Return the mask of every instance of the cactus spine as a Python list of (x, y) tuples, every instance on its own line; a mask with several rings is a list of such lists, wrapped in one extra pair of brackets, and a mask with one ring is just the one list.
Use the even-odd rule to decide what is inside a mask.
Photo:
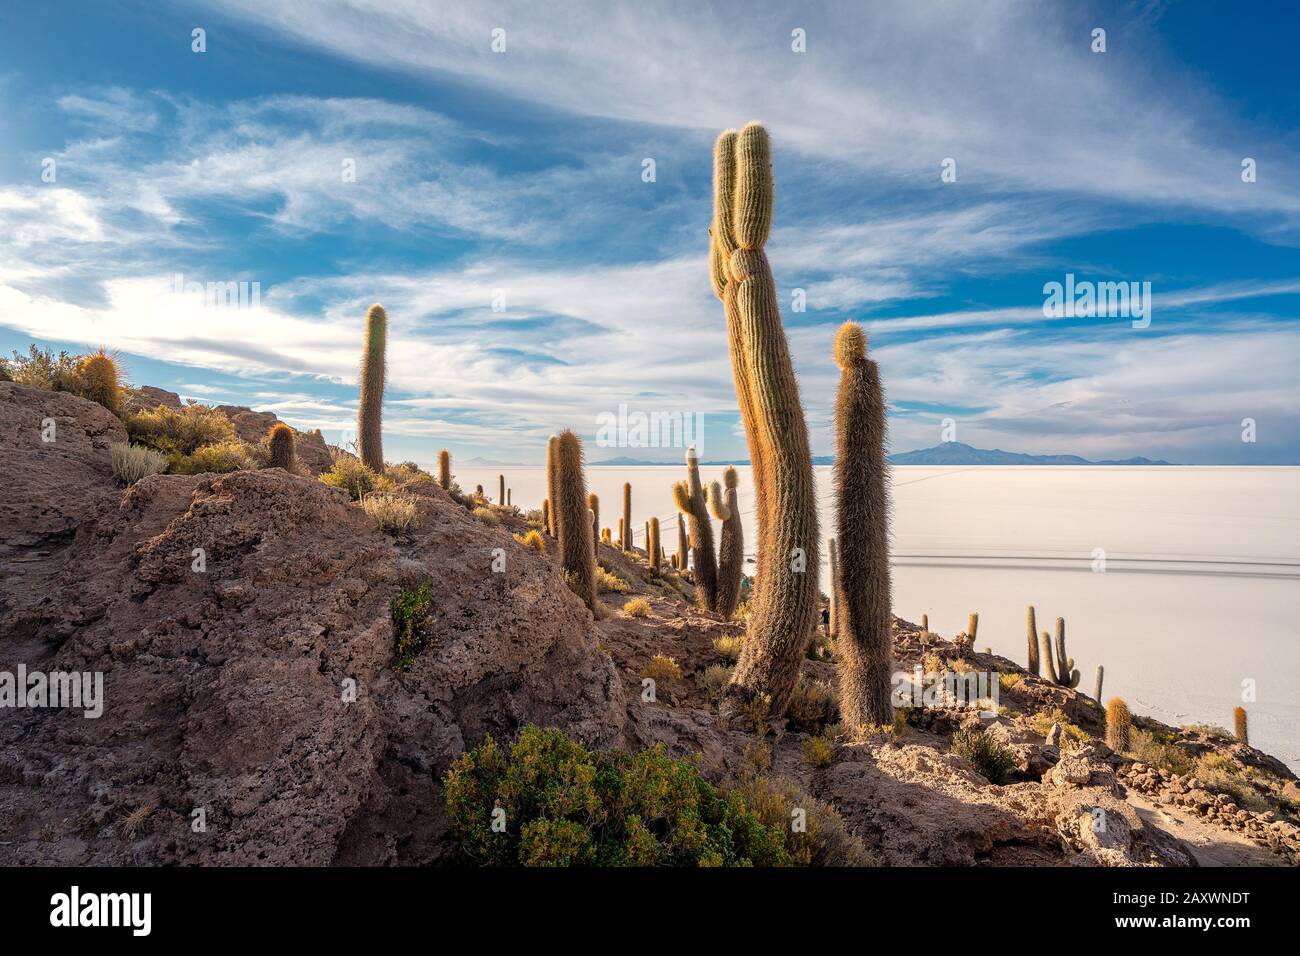
[(1028, 606), (1027, 613), (1028, 653), (1027, 670), (1037, 676), (1041, 676), (1041, 665), (1036, 624), (1035, 610), (1033, 606)]
[(594, 547), (583, 466), (583, 452), (580, 438), (569, 429), (557, 437), (555, 458), (557, 495), (552, 517), (555, 521), (563, 570), (568, 576), (573, 589), (589, 608), (594, 609), (596, 597)]
[(374, 303), (367, 312), (365, 342), (362, 362), (358, 419), (358, 453), (363, 463), (378, 474), (384, 470), (382, 442), (382, 409), (385, 378), (386, 330), (387, 320), (385, 311), (381, 305)]
[(1233, 710), (1234, 724), (1234, 729), (1237, 740), (1243, 744), (1249, 745), (1248, 730), (1248, 719), (1246, 710), (1242, 706), (1238, 706)]
[(1096, 671), (1095, 678), (1094, 699), (1100, 704), (1102, 697), (1102, 693), (1104, 674), (1104, 666), (1098, 665)]
[(723, 480), (724, 492), (715, 481), (710, 485), (711, 495), (709, 503), (715, 517), (722, 521), (718, 563), (717, 601), (715, 609), (725, 620), (730, 620), (739, 604), (744, 562), (744, 544), (743, 529), (738, 500), (738, 473), (734, 467), (728, 466), (724, 473)]
[(630, 483), (625, 482), (623, 489), (623, 517), (620, 523), (620, 536), (622, 549), (626, 552), (630, 552), (633, 546), (632, 537), (631, 514), (631, 487)]
[(451, 484), (451, 465), (450, 454), (445, 448), (439, 451), (438, 460), (438, 483), (445, 490), (450, 490)]
[(551, 503), (550, 516), (546, 526), (547, 533), (554, 537), (558, 535), (557, 526), (557, 454), (558, 436), (553, 435), (548, 438), (546, 462), (547, 482), (547, 496)]
[(1055, 679), (1059, 686), (1071, 688), (1077, 688), (1080, 678), (1079, 672), (1074, 667), (1074, 659), (1067, 657), (1065, 641), (1065, 623), (1063, 618), (1057, 617), (1056, 622), (1056, 636), (1055, 640), (1056, 652), (1056, 670)]
[(1106, 742), (1109, 748), (1119, 754), (1130, 750), (1131, 740), (1131, 713), (1122, 699), (1116, 697), (1111, 699), (1107, 706), (1106, 717)]
[(866, 337), (857, 323), (847, 322), (837, 332), (834, 351), (841, 373), (835, 412), (837, 442), (834, 469), (836, 500), (837, 581), (831, 586), (836, 597), (836, 650), (839, 661), (841, 719), (849, 727), (889, 725), (894, 720), (890, 693), (891, 653), (891, 584), (888, 549), (889, 541), (885, 454), (886, 427), (885, 406), (877, 364), (868, 357)]
[(660, 534), (660, 523), (658, 517), (652, 517), (649, 524), (649, 543), (648, 552), (651, 570), (659, 571), (661, 557)]
[(738, 134), (730, 130), (719, 136), (714, 153), (714, 216), (711, 230), (710, 269), (714, 290), (724, 304), (734, 381), (754, 474), (758, 536), (758, 560), (749, 634), (727, 690), (728, 697), (746, 700), (758, 694), (770, 694), (770, 714), (784, 714), (819, 610), (818, 573), (819, 547), (815, 488), (807, 428), (777, 302), (775, 283), (764, 248), (773, 220), (774, 196), (769, 138), (763, 126), (751, 122)]
[(592, 515), (593, 542), (601, 541), (599, 517), (599, 497), (593, 492), (587, 495), (587, 503)]
[(269, 467), (278, 467), (292, 474), (296, 472), (295, 436), (292, 428), (283, 423), (278, 423), (270, 429), (268, 436), (270, 455)]

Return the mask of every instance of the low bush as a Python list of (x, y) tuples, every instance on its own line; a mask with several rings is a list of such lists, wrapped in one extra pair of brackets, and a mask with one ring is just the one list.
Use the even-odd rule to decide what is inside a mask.
[(130, 445), (123, 443), (113, 443), (110, 448), (112, 474), (115, 479), (126, 485), (131, 485), (145, 477), (165, 471), (168, 464), (166, 456), (152, 449), (137, 445)]
[(432, 586), (427, 582), (412, 582), (403, 584), (391, 607), (395, 636), (395, 658), (393, 669), (399, 672), (407, 671), (417, 655), (428, 645), (427, 621), (432, 605)]
[(737, 661), (743, 648), (744, 637), (743, 633), (733, 635), (722, 635), (713, 639), (712, 645), (715, 651), (724, 659), (733, 663)]
[(416, 519), (417, 511), (415, 500), (407, 496), (384, 493), (372, 493), (361, 499), (360, 506), (365, 513), (374, 520), (380, 530), (392, 533), (402, 533), (408, 530)]
[(643, 598), (637, 597), (626, 602), (623, 606), (623, 612), (630, 617), (637, 618), (644, 618), (650, 616), (651, 612), (651, 607), (648, 601)]
[(618, 593), (626, 593), (628, 589), (628, 583), (619, 577), (615, 576), (602, 567), (596, 567), (596, 580), (597, 590)]
[(820, 733), (826, 724), (835, 720), (838, 713), (838, 703), (836, 691), (827, 683), (801, 676), (793, 691), (788, 705), (786, 714), (795, 729), (810, 733)]
[(790, 781), (752, 775), (729, 792), (737, 796), (750, 808), (761, 823), (783, 835), (787, 857), (796, 865), (827, 866), (868, 866), (874, 863), (861, 841), (849, 831), (834, 808), (802, 791)]
[(834, 744), (824, 736), (813, 736), (805, 740), (802, 749), (805, 758), (813, 767), (825, 767), (831, 763), (834, 753)]
[(525, 534), (521, 535), (515, 532), (514, 539), (525, 547), (544, 554), (546, 551), (545, 539), (539, 531), (535, 530), (530, 530)]
[(660, 654), (656, 654), (651, 659), (644, 670), (642, 676), (651, 678), (658, 683), (674, 680), (679, 680), (684, 676), (681, 668), (674, 658)]
[(981, 730), (961, 730), (954, 734), (951, 744), (951, 752), (969, 761), (977, 771), (992, 783), (999, 784), (1006, 782), (1016, 770), (1016, 761), (1014, 753)]
[(238, 441), (232, 423), (223, 413), (209, 406), (193, 403), (178, 408), (162, 405), (129, 415), (124, 423), (133, 442), (145, 445), (163, 453), (174, 461), (193, 454), (203, 446)]
[(661, 745), (637, 752), (591, 752), (558, 730), (525, 727), (514, 744), (504, 748), (491, 737), (453, 763), (444, 778), (445, 800), (452, 831), (466, 859), (483, 865), (576, 866), (783, 866), (792, 864), (784, 833), (790, 817), (769, 824), (759, 819), (739, 792), (722, 793), (702, 778), (693, 762), (669, 758)]
[(394, 482), (385, 475), (378, 475), (362, 463), (360, 459), (347, 455), (339, 455), (335, 459), (331, 468), (318, 476), (319, 480), (330, 486), (346, 490), (353, 501), (358, 501), (375, 491), (390, 492), (395, 490)]
[(251, 446), (236, 439), (201, 446), (190, 454), (173, 453), (168, 455), (169, 471), (174, 474), (226, 473), (258, 467), (258, 461)]

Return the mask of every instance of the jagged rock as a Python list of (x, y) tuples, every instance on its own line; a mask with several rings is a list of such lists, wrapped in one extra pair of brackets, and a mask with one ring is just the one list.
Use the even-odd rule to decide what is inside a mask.
[[(258, 412), (242, 406), (220, 405), (215, 407), (230, 420), (238, 437), (242, 440), (256, 444), (262, 442), (272, 427), (280, 421), (276, 415), (270, 412)], [(319, 430), (308, 432), (295, 429), (295, 451), (299, 463), (310, 471), (313, 476), (332, 468), (333, 458)]]

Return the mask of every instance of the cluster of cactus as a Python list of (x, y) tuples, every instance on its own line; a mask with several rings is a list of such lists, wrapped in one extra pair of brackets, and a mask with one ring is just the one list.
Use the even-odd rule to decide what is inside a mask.
[(386, 328), (387, 320), (384, 307), (374, 303), (367, 312), (364, 350), (362, 359), (358, 421), (358, 454), (364, 464), (378, 474), (384, 471), (381, 422), (385, 375)]
[(556, 529), (562, 568), (571, 587), (589, 608), (596, 609), (595, 549), (590, 511), (588, 506), (581, 440), (573, 431), (567, 430), (557, 436), (555, 443), (555, 503), (552, 514)]
[(284, 423), (278, 423), (270, 428), (268, 435), (269, 454), (269, 466), (280, 468), (291, 474), (297, 472), (296, 455), (296, 441), (293, 429)]
[(1077, 688), (1080, 680), (1079, 671), (1074, 668), (1074, 659), (1067, 656), (1065, 642), (1065, 623), (1063, 618), (1058, 617), (1056, 621), (1055, 654), (1053, 654), (1052, 638), (1045, 630), (1041, 635), (1040, 650), (1042, 661), (1048, 672), (1046, 676), (1062, 687)]
[(836, 496), (836, 535), (831, 587), (839, 674), (841, 719), (847, 727), (876, 726), (893, 723), (890, 676), (892, 669), (892, 627), (885, 450), (885, 404), (877, 364), (868, 357), (866, 336), (856, 323), (844, 323), (836, 337), (834, 354), (841, 373), (835, 416), (837, 442), (834, 469)]
[(710, 274), (714, 292), (723, 303), (734, 383), (753, 470), (757, 515), (757, 563), (748, 636), (726, 692), (728, 699), (744, 703), (761, 695), (769, 695), (772, 715), (784, 713), (798, 678), (801, 661), (813, 634), (818, 606), (818, 537), (816, 492), (807, 427), (777, 302), (775, 282), (764, 247), (770, 232), (775, 207), (769, 135), (761, 125), (751, 122), (738, 133), (730, 129), (719, 136), (714, 151), (714, 203), (710, 239)]
[(1119, 754), (1130, 750), (1132, 719), (1131, 714), (1126, 704), (1121, 698), (1116, 697), (1111, 699), (1106, 708), (1106, 742), (1108, 747)]
[(713, 611), (717, 606), (717, 565), (713, 542), (713, 534), (708, 505), (699, 474), (698, 458), (692, 446), (686, 452), (687, 480), (674, 483), (672, 491), (674, 501), (680, 513), (686, 516), (687, 521), (697, 603), (702, 609)]

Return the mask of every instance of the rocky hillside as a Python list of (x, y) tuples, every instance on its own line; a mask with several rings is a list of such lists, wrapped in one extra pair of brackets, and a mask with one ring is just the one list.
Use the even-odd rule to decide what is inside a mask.
[[(1136, 721), (1177, 772), (1112, 753), (1101, 740), (1103, 713), (1088, 697), (1025, 673), (1017, 664), (897, 621), (894, 652), (900, 670), (938, 665), (1001, 673), (1001, 709), (990, 717), (959, 707), (904, 711), (893, 729), (854, 739), (835, 723), (833, 654), (815, 648), (789, 717), (719, 719), (715, 694), (744, 627), (694, 610), (688, 582), (672, 572), (653, 574), (639, 558), (601, 544), (604, 612), (597, 621), (567, 587), (551, 557), (519, 543), (529, 518), (514, 509), (484, 507), (417, 477), (402, 488), (416, 503), (415, 520), (403, 534), (387, 534), (340, 489), (274, 468), (217, 475), (153, 475), (124, 490), (113, 481), (108, 445), (126, 440), (120, 421), (99, 406), (66, 394), (0, 383), (0, 468), (7, 490), (0, 511), (0, 669), (102, 671), (105, 707), (97, 720), (66, 709), (0, 710), (0, 864), (421, 864), (458, 862), (441, 795), (441, 777), (457, 756), (489, 734), (507, 740), (528, 724), (556, 727), (594, 748), (636, 749), (662, 743), (673, 756), (697, 756), (703, 774), (720, 786), (739, 779), (781, 779), (802, 800), (843, 821), (847, 848), (836, 861), (891, 864), (1172, 865), (1224, 862), (1293, 864), (1300, 860), (1296, 780), (1277, 760), (1219, 735)], [(393, 602), (414, 585), (428, 598), (423, 645), (399, 668)], [(970, 730), (1010, 761), (993, 783), (954, 741)], [(1231, 787), (1198, 778), (1196, 768), (1212, 766)], [(620, 610), (635, 596), (649, 604), (645, 617)], [(48, 419), (58, 424), (55, 442), (41, 440)], [(267, 430), (262, 420), (247, 423), (250, 436)]]

